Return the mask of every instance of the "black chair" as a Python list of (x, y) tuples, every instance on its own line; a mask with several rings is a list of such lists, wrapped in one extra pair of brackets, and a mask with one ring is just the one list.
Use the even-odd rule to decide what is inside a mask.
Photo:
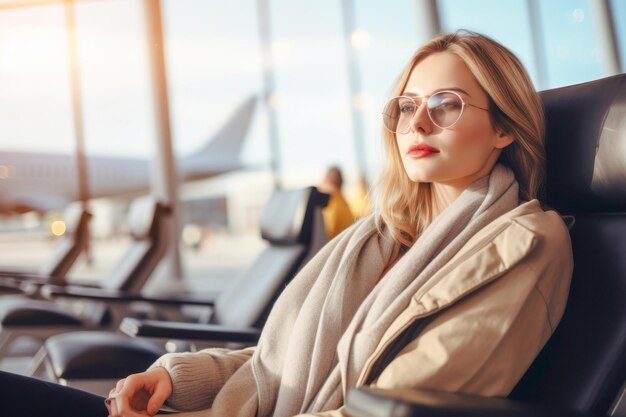
[[(102, 303), (55, 302), (47, 300), (32, 300), (5, 296), (0, 299), (0, 358), (7, 354), (12, 343), (19, 337), (26, 336), (44, 341), (49, 335), (87, 328), (96, 328), (110, 326), (117, 326), (107, 305)], [(170, 211), (164, 204), (149, 196), (134, 200), (129, 211), (128, 222), (133, 243), (112, 271), (101, 284), (102, 288), (128, 291), (134, 294), (139, 292), (162, 257), (168, 244), (167, 229), (165, 223)], [(56, 286), (57, 290), (73, 288), (75, 286)]]
[[(159, 306), (208, 305), (213, 306), (213, 313), (207, 324), (149, 321), (125, 318), (120, 328), (133, 335), (161, 339), (174, 339), (191, 340), (212, 345), (233, 343), (255, 344), (265, 321), (274, 302), (282, 290), (296, 273), (327, 241), (321, 211), (327, 204), (328, 196), (319, 192), (312, 186), (304, 189), (275, 191), (265, 207), (261, 217), (261, 235), (269, 244), (247, 268), (240, 273), (225, 290), (213, 300), (204, 300), (182, 296), (170, 299), (141, 298)], [(42, 358), (53, 379), (62, 380), (69, 384), (93, 391), (110, 388), (110, 379), (118, 379), (145, 369), (166, 350), (149, 344), (144, 340), (134, 339), (121, 334), (97, 332), (74, 332), (51, 337), (46, 341)], [(32, 374), (37, 374), (40, 369), (32, 369)]]
[(574, 273), (567, 308), (561, 323), (534, 363), (507, 399), (415, 390), (393, 390), (389, 391), (360, 388), (349, 392), (346, 411), (352, 417), (395, 416), (562, 416), (596, 415), (626, 416), (625, 386), (626, 378), (626, 73), (614, 77), (542, 92), (546, 118), (547, 179), (543, 200), (562, 214), (575, 216), (575, 224), (570, 230), (574, 255)]
[(53, 284), (65, 284), (66, 276), (80, 254), (87, 248), (89, 241), (88, 225), (92, 214), (86, 210), (83, 203), (79, 201), (69, 204), (65, 209), (62, 216), (66, 227), (65, 233), (56, 246), (51, 257), (34, 272), (0, 270), (0, 294), (28, 293), (32, 289), (32, 285), (48, 283)]

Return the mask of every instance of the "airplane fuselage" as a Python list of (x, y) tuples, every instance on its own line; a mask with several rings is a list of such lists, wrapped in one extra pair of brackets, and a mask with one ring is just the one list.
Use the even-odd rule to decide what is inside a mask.
[[(22, 152), (0, 151), (0, 212), (14, 212), (59, 210), (65, 207), (68, 203), (79, 199), (79, 191), (77, 161), (74, 155)], [(192, 180), (206, 178), (242, 168), (239, 158), (242, 146), (248, 131), (256, 105), (256, 96), (251, 96), (236, 109), (217, 133), (199, 150), (176, 161), (179, 177), (183, 180)], [(90, 156), (86, 158), (86, 180), (89, 199), (135, 193), (150, 192), (150, 159)]]
[[(20, 212), (32, 208), (42, 210), (61, 209), (67, 202), (79, 199), (77, 166), (75, 157), (70, 155), (9, 152), (0, 152), (0, 211), (8, 211), (16, 206)], [(124, 158), (90, 157), (87, 161), (87, 178), (90, 198), (104, 197), (117, 194), (134, 193), (147, 189), (149, 182), (149, 164), (147, 160)]]

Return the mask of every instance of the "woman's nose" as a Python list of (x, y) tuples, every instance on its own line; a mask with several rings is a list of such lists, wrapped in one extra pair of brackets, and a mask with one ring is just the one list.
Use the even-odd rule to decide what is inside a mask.
[(432, 122), (428, 114), (427, 107), (427, 103), (422, 103), (416, 110), (413, 116), (410, 121), (410, 131), (421, 134), (426, 135), (430, 134), (432, 131)]

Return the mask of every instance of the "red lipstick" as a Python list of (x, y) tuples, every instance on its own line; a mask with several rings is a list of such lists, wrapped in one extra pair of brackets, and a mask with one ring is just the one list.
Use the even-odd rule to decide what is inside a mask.
[(425, 144), (414, 145), (410, 146), (407, 153), (409, 157), (417, 159), (426, 157), (434, 155), (440, 152), (439, 150)]

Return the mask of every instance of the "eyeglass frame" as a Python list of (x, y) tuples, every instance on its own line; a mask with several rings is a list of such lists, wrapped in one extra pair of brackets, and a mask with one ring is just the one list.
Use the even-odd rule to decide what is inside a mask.
[[(459, 121), (463, 114), (466, 106), (474, 107), (485, 111), (490, 112), (490, 110), (470, 103), (465, 101), (462, 96), (458, 92), (451, 90), (441, 90), (429, 95), (411, 97), (401, 95), (390, 98), (386, 103), (381, 114), (385, 117), (386, 115), (384, 111), (389, 103), (393, 100), (400, 98), (406, 98), (414, 102), (416, 106), (416, 108), (413, 114), (409, 119), (409, 123), (406, 130), (400, 131), (393, 131), (387, 127), (383, 120), (384, 127), (390, 132), (395, 134), (398, 133), (403, 134), (410, 130), (412, 120), (424, 101), (427, 103), (430, 98), (438, 94), (445, 93), (451, 93), (457, 96), (461, 100), (462, 106), (461, 111), (457, 119), (450, 125), (446, 127), (442, 127), (434, 121), (427, 105), (426, 112), (431, 122), (436, 126), (442, 129), (447, 129), (452, 127)], [(414, 100), (418, 98), (423, 99), (420, 105)]]

